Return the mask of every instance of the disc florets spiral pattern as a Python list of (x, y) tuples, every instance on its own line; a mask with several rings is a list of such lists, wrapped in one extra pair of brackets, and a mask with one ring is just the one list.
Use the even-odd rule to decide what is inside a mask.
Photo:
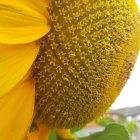
[(138, 48), (136, 44), (137, 37), (137, 22), (138, 16), (136, 12), (133, 8), (135, 5), (133, 0), (80, 0), (53, 0), (49, 9), (50, 19), (50, 23), (52, 27), (51, 31), (44, 37), (40, 41), (40, 52), (34, 65), (35, 67), (34, 75), (36, 83), (36, 99), (37, 113), (36, 117), (41, 117), (44, 121), (51, 126), (61, 128), (66, 128), (77, 127), (95, 119), (104, 112), (112, 103), (118, 95), (128, 78), (135, 61), (138, 52)]

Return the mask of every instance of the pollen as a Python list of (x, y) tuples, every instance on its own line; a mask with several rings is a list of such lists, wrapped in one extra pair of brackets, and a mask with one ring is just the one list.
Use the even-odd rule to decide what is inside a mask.
[(37, 108), (36, 118), (42, 118), (49, 126), (57, 128), (69, 128), (78, 127), (98, 118), (99, 116), (103, 114), (114, 101), (119, 94), (129, 77), (135, 63), (139, 49), (138, 44), (139, 16), (137, 11), (137, 7), (134, 0), (102, 0), (98, 1), (94, 0), (56, 0), (51, 3), (49, 10), (51, 29), (49, 33), (39, 40), (40, 47), (40, 51), (34, 64), (34, 77), (36, 84), (36, 110)]

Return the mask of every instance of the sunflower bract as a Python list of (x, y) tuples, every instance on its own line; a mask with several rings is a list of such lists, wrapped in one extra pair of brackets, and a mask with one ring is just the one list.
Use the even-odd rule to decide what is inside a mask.
[(139, 20), (138, 9), (134, 0), (99, 0), (101, 1), (93, 0), (53, 0), (49, 10), (50, 18), (51, 30), (48, 35), (47, 35), (39, 41), (41, 46), (39, 54), (35, 63), (34, 77), (36, 82), (36, 103), (37, 113), (36, 118), (41, 117), (49, 126), (57, 128), (69, 128), (81, 126), (95, 119), (104, 113), (113, 102), (119, 94), (126, 82), (134, 65), (138, 52), (138, 28)]

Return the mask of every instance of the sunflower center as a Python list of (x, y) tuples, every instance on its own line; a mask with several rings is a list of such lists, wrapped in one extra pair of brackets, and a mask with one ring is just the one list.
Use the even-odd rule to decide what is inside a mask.
[[(129, 76), (131, 69), (126, 66), (128, 62), (133, 66), (135, 61), (132, 59), (129, 61), (128, 57), (132, 55), (136, 57), (138, 52), (138, 48), (136, 45), (137, 15), (135, 8), (135, 4), (130, 0), (123, 0), (119, 1), (109, 0), (102, 0), (98, 1), (92, 0), (53, 0), (49, 10), (51, 26), (52, 26), (51, 31), (45, 37), (40, 40), (40, 52), (35, 63), (34, 77), (36, 82), (36, 97), (37, 117), (40, 117), (51, 126), (61, 128), (66, 128), (77, 127), (95, 119), (104, 112), (112, 103), (118, 95), (121, 89), (124, 85)], [(122, 79), (121, 75), (126, 74)]]

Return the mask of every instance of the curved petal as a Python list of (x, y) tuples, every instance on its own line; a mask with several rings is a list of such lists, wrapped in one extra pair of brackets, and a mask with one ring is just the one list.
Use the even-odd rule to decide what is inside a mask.
[(33, 131), (35, 132), (31, 132), (29, 135), (28, 133), (27, 140), (38, 140), (39, 138), (39, 131)]
[(29, 128), (32, 120), (34, 107), (34, 98), (35, 92), (34, 83), (33, 79), (29, 78), (31, 79), (26, 79), (23, 83), (17, 86), (12, 90), (7, 95), (0, 98), (0, 139), (3, 140), (22, 140)]
[(65, 139), (74, 140), (76, 140), (76, 136), (72, 134), (71, 135), (70, 129), (55, 129), (55, 130), (59, 136), (60, 136)]
[(51, 0), (42, 0), (40, 1), (44, 3), (42, 4), (45, 4), (46, 7), (49, 7), (51, 2)]
[(44, 4), (40, 1), (36, 0), (10, 0), (6, 1), (4, 0), (0, 0), (0, 42), (6, 44), (11, 44), (28, 43), (36, 40), (40, 38), (46, 34), (50, 29), (50, 27), (48, 24), (48, 13), (45, 4), (43, 5)]
[(18, 45), (5, 45), (0, 46), (0, 97), (7, 93), (10, 90), (23, 78), (30, 68), (34, 61), (36, 57), (39, 50), (39, 46), (38, 46), (34, 43), (28, 43), (30, 44)]
[(39, 139), (37, 140), (48, 140), (50, 132), (51, 129), (45, 124), (43, 124), (39, 126), (39, 131), (40, 131), (39, 135)]
[(38, 130), (35, 131), (28, 134), (27, 136), (27, 140), (48, 140), (51, 128), (50, 128), (44, 123), (39, 119), (40, 120), (36, 120), (36, 122), (35, 122), (37, 126)]

